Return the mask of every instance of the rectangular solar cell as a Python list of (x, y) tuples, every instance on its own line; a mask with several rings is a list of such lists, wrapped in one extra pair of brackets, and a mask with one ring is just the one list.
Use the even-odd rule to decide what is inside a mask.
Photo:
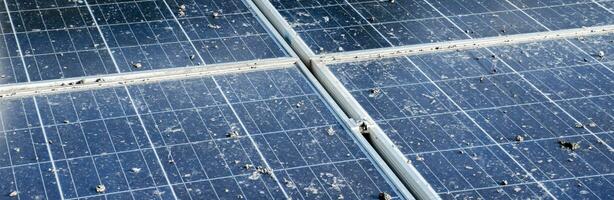
[(605, 58), (589, 52), (607, 51), (610, 35), (568, 40), (547, 41), (460, 51), (436, 53), (349, 63), (330, 64), (330, 69), (366, 111), (373, 117), (386, 133), (443, 198), (558, 198), (611, 198), (611, 194), (603, 192), (614, 188), (610, 166), (614, 163), (612, 150), (614, 113), (613, 106), (614, 71), (603, 62)]
[(500, 36), (527, 33), (531, 33), (591, 26), (611, 25), (614, 21), (611, 8), (608, 10), (608, 2), (578, 1), (569, 2), (565, 1), (521, 1), (517, 0), (503, 1), (488, 0), (482, 1), (450, 1), (427, 0), (395, 1), (317, 1), (277, 0), (271, 2), (306, 43), (314, 53), (318, 54), (370, 49), (448, 41), (454, 40)]
[(145, 197), (159, 199), (227, 199), (240, 198), (271, 199), (290, 198), (295, 199), (336, 198), (377, 199), (382, 191), (400, 199), (398, 191), (357, 141), (354, 135), (348, 132), (297, 68), (292, 66), (280, 69), (155, 82), (145, 84), (48, 94), (2, 100), (2, 140), (6, 143), (0, 151), (1, 192), (7, 194), (14, 192), (21, 198), (58, 199), (62, 196), (67, 199), (88, 198), (141, 199)]

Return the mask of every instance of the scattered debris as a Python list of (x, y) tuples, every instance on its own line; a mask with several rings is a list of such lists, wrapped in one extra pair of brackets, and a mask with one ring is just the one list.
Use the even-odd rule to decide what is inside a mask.
[(504, 180), (500, 182), (500, 185), (508, 185), (508, 181), (506, 180)]
[(389, 0), (390, 3), (395, 3), (395, 0)]
[(64, 120), (63, 123), (66, 124), (70, 123), (70, 121), (68, 120)]
[(295, 106), (296, 108), (300, 108), (304, 106), (302, 105), (306, 104), (302, 101), (299, 101)]
[(208, 24), (208, 27), (212, 29), (219, 29), (222, 27), (220, 25)]
[(380, 192), (379, 196), (379, 200), (392, 200), (392, 196), (389, 193), (385, 192)]
[(370, 88), (370, 92), (369, 97), (376, 97), (380, 95), (382, 91), (381, 90), (380, 88), (372, 88), (371, 90)]
[(247, 171), (248, 170), (254, 167), (253, 164), (245, 164), (244, 167)]
[(523, 142), (525, 138), (523, 138), (525, 137), (521, 135), (517, 135), (515, 138), (516, 141), (519, 142)]
[(305, 191), (312, 194), (318, 194), (319, 192), (318, 187), (317, 189), (314, 183), (311, 183), (309, 186), (304, 188)]
[(169, 164), (173, 164), (176, 162), (172, 159), (171, 159), (169, 160), (168, 161)]
[(132, 65), (134, 68), (138, 68), (137, 69), (142, 67), (142, 64), (140, 63), (132, 63)]
[(296, 184), (292, 181), (288, 180), (284, 178), (284, 182), (285, 186), (292, 189), (296, 188)]
[(424, 161), (424, 157), (422, 157), (418, 155), (416, 157), (417, 162), (418, 161)]
[(372, 16), (367, 19), (371, 22), (375, 22), (376, 18), (373, 16)]
[(106, 186), (102, 184), (98, 185), (97, 185), (95, 189), (97, 193), (104, 193), (106, 190)]
[(327, 133), (330, 137), (331, 136), (335, 135), (335, 131), (336, 132), (332, 126), (327, 129)]
[(254, 171), (248, 178), (248, 179), (253, 180), (258, 180), (261, 176), (261, 175), (258, 171)]
[(516, 192), (519, 192), (523, 189), (519, 187), (515, 187), (513, 190)]
[(79, 85), (80, 84), (84, 84), (85, 83), (85, 79), (83, 79), (76, 81), (75, 84)]
[(7, 195), (9, 195), (9, 197), (17, 197), (18, 196), (18, 192), (17, 191), (13, 191)]
[(220, 11), (215, 11), (212, 13), (212, 17), (214, 18), (218, 18), (222, 17), (222, 12)]
[(178, 15), (179, 17), (183, 17), (186, 16), (185, 10), (186, 12), (186, 8), (185, 4), (181, 4), (180, 6), (179, 4), (179, 8)]
[(135, 168), (131, 168), (131, 172), (136, 173), (138, 173), (143, 169), (139, 168), (133, 167)]
[(590, 122), (587, 126), (591, 128), (593, 128), (597, 127), (597, 124), (594, 122)]
[(572, 150), (572, 151), (580, 149), (580, 145), (579, 143), (564, 141), (559, 141), (559, 143), (561, 147), (562, 148)]
[(194, 60), (195, 59), (195, 55), (193, 54), (192, 55), (191, 54), (189, 58), (191, 59), (189, 60)]
[(577, 128), (584, 128), (584, 125), (581, 123), (576, 123), (575, 126)]
[(600, 51), (597, 53), (597, 57), (599, 57), (601, 59), (605, 58), (605, 52), (604, 51)]
[(337, 200), (344, 200), (344, 196), (341, 194), (339, 194), (337, 198)]
[(95, 80), (95, 82), (100, 83), (100, 82), (104, 82), (105, 80), (103, 78), (99, 78)]
[(483, 82), (485, 79), (484, 75), (483, 77), (482, 75), (479, 80), (481, 82)]
[(239, 132), (237, 130), (234, 130), (230, 131), (228, 134), (227, 132), (227, 137), (234, 139), (238, 138), (239, 136)]

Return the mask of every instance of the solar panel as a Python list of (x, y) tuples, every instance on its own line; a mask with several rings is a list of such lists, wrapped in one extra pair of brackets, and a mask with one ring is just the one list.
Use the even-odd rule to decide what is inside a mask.
[(393, 198), (401, 198), (397, 190), (352, 135), (343, 126), (297, 68), (291, 66), (280, 69), (155, 82), (128, 86), (45, 94), (2, 101), (3, 146), (0, 160), (0, 190), (7, 194), (16, 191), (22, 199), (59, 199), (62, 194), (65, 199), (98, 197), (129, 199), (149, 197), (157, 199), (201, 199), (266, 198), (270, 199), (291, 198), (296, 199), (335, 198), (377, 199), (381, 192), (389, 193)]
[(1, 62), (10, 67), (3, 68), (2, 83), (9, 83), (57, 79), (127, 72), (232, 62), (288, 56), (278, 42), (274, 40), (269, 31), (256, 17), (253, 11), (241, 1), (214, 2), (210, 1), (193, 1), (181, 3), (160, 0), (118, 1), (107, 0), (73, 1), (12, 1), (4, 1), (0, 15), (3, 34)]
[(312, 1), (308, 2), (292, 0), (277, 0), (272, 3), (300, 35), (313, 52), (317, 54), (380, 48), (456, 40), (539, 32), (590, 26), (609, 25), (613, 23), (612, 10), (607, 8), (607, 3), (587, 1), (576, 2), (558, 1), (477, 1), (466, 0), (453, 2), (432, 0), (392, 1)]
[(611, 194), (604, 192), (614, 188), (611, 169), (613, 150), (611, 146), (614, 117), (612, 90), (614, 86), (613, 71), (605, 65), (596, 50), (606, 50), (611, 35), (582, 38), (578, 40), (559, 40), (477, 49), (335, 64), (328, 65), (332, 71), (360, 104), (368, 112), (443, 198), (547, 198), (611, 198)]

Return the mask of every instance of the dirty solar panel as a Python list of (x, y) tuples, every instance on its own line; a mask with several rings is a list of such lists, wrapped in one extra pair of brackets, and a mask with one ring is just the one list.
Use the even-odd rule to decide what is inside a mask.
[[(287, 54), (276, 40), (272, 36), (259, 20), (252, 9), (242, 0), (217, 1), (213, 0), (165, 0), (187, 35), (203, 58), (205, 63), (209, 64), (241, 61), (280, 57), (287, 56)], [(185, 7), (185, 11), (181, 13), (182, 7)]]
[[(362, 106), (375, 118), (389, 136), (412, 161), (433, 187), (445, 198), (489, 198), (493, 196), (501, 198), (613, 198), (605, 191), (614, 189), (611, 165), (614, 161), (612, 126), (614, 113), (614, 72), (603, 65), (593, 55), (573, 46), (571, 42), (560, 40), (455, 52), (447, 52), (389, 59), (332, 65), (331, 69)], [(598, 42), (602, 37), (585, 38), (584, 43)], [(573, 144), (581, 145), (578, 150)]]
[[(396, 197), (395, 191), (349, 133), (345, 130), (296, 68), (215, 76), (192, 80), (170, 81), (129, 87), (143, 120), (178, 196), (184, 200), (194, 195), (221, 199), (241, 197), (260, 199), (283, 199), (282, 189), (293, 199), (336, 199), (340, 196), (359, 199), (377, 199), (380, 192), (387, 192)], [(276, 179), (266, 173), (258, 172), (257, 168), (270, 168)]]
[[(194, 198), (217, 199), (249, 198), (256, 199), (285, 199), (284, 192), (294, 199), (336, 199), (340, 196), (358, 199), (377, 199), (380, 192), (389, 192), (394, 198), (399, 195), (350, 133), (344, 129), (297, 68), (283, 69), (158, 82), (130, 86), (47, 94), (19, 99), (7, 99), (0, 102), (2, 125), (0, 156), (0, 190), (7, 196), (14, 191), (21, 199), (58, 199), (62, 193), (66, 199), (87, 198), (132, 199), (175, 199), (189, 199)], [(103, 185), (104, 191), (96, 191)]]
[(6, 11), (4, 4), (0, 4), (0, 26), (1, 30), (0, 49), (0, 66), (2, 66), (0, 69), (0, 84), (23, 82), (27, 82), (27, 77), (19, 52), (11, 24), (11, 21), (7, 12)]
[(446, 41), (463, 39), (489, 37), (556, 30), (588, 26), (609, 25), (614, 23), (614, 18), (611, 10), (605, 9), (603, 5), (589, 1), (574, 2), (556, 1), (507, 1), (485, 0), (480, 1), (466, 0), (452, 2), (435, 0), (381, 1), (353, 1), (316, 1), (274, 0), (273, 4), (307, 44), (316, 54), (369, 49)]
[[(115, 69), (103, 44), (103, 38), (99, 33), (89, 12), (85, 5), (69, 1), (62, 1), (58, 4), (53, 1), (24, 1), (9, 0), (2, 2), (7, 5), (1, 7), (4, 11), (10, 13), (10, 17), (4, 13), (2, 23), (6, 41), (14, 58), (23, 54), (23, 58), (15, 58), (12, 63), (13, 68), (22, 65), (16, 63), (23, 59), (29, 80), (34, 81), (113, 73)], [(20, 77), (24, 75), (18, 75), (20, 82), (27, 81)], [(21, 48), (20, 54), (16, 51)], [(11, 32), (13, 26), (15, 30)]]
[(195, 52), (194, 48), (190, 45), (189, 39), (182, 30), (171, 12), (163, 1), (129, 1), (119, 2), (99, 0), (88, 0), (89, 5), (93, 12), (96, 20), (113, 55), (120, 71), (124, 72), (167, 68), (202, 65), (203, 64), (191, 57)]

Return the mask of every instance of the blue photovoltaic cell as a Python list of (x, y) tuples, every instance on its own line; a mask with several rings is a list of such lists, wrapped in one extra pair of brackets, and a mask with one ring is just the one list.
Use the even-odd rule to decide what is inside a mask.
[[(103, 0), (71, 1), (60, 1), (9, 0), (0, 6), (0, 23), (3, 37), (0, 43), (0, 61), (3, 65), (0, 77), (0, 83), (10, 83), (56, 79), (135, 71), (180, 67), (271, 58), (287, 56), (285, 52), (256, 17), (253, 11), (240, 0), (221, 2), (206, 0), (180, 2), (186, 9), (185, 16), (179, 16), (179, 3), (172, 1), (155, 0), (127, 1)], [(221, 14), (217, 17), (213, 17), (213, 11)]]
[(501, 1), (491, 0), (477, 1), (465, 0), (452, 2), (433, 0), (387, 1), (356, 0), (318, 1), (276, 0), (273, 4), (316, 54), (388, 47), (466, 39), (536, 32), (612, 24), (614, 20), (611, 9), (606, 8), (608, 2), (576, 1), (572, 2), (556, 1)]
[(181, 16), (178, 11), (174, 13), (190, 39), (194, 44), (206, 63), (218, 63), (231, 62), (279, 57), (288, 56), (283, 49), (268, 32), (251, 9), (241, 0), (218, 1), (210, 0), (188, 0), (184, 1), (174, 0), (166, 0), (172, 10), (179, 10), (181, 5), (186, 6), (185, 16)]
[[(614, 153), (611, 147), (613, 141), (614, 105), (614, 72), (603, 63), (604, 59), (589, 53), (601, 50), (607, 51), (607, 40), (612, 36), (599, 36), (572, 40), (548, 41), (454, 52), (450, 52), (332, 65), (331, 69), (344, 85), (410, 159), (435, 190), (445, 198), (553, 198), (566, 199), (593, 198), (610, 199), (612, 194), (605, 192), (614, 188), (612, 168)], [(572, 150), (563, 146), (562, 141), (580, 145), (580, 149)]]
[[(66, 199), (86, 198), (129, 199), (173, 199), (175, 194), (178, 199), (285, 199), (284, 192), (294, 199), (336, 199), (341, 196), (352, 199), (378, 199), (380, 192), (386, 192), (397, 198), (402, 198), (354, 138), (339, 122), (297, 68), (286, 68), (274, 70), (204, 77), (196, 79), (176, 80), (111, 88), (42, 95), (18, 99), (3, 100), (1, 113), (3, 129), (0, 153), (0, 189), (5, 195), (17, 190), (21, 199), (60, 199), (59, 187)], [(101, 184), (107, 188), (104, 194), (97, 193), (95, 187)], [(265, 170), (271, 168), (271, 174), (256, 169)], [(56, 166), (56, 171), (52, 170), (51, 161)]]
[[(15, 39), (9, 43), (12, 51), (23, 57), (14, 60), (14, 64), (23, 59), (29, 79), (20, 79), (19, 82), (55, 79), (112, 73), (116, 70), (110, 61), (110, 56), (106, 50), (101, 36), (93, 24), (93, 20), (85, 5), (63, 0), (60, 5), (46, 1), (39, 3), (35, 1), (11, 1), (3, 2), (9, 6), (2, 8), (11, 15), (5, 16), (3, 28), (15, 27), (15, 29), (11, 34)], [(11, 44), (15, 41), (19, 42), (19, 46)], [(22, 66), (23, 71), (23, 64), (16, 64), (12, 66)]]

